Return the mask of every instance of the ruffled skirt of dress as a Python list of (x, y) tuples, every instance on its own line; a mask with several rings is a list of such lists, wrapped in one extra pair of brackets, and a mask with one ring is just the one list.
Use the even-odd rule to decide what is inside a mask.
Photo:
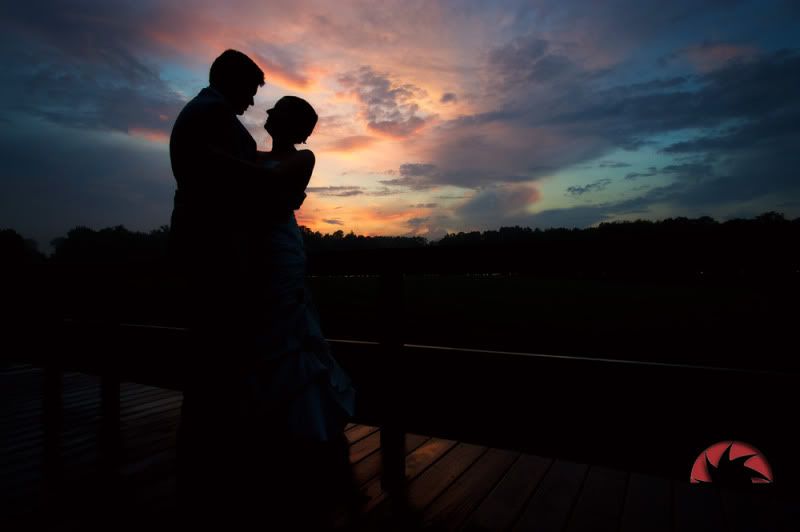
[(247, 376), (247, 393), (256, 417), (276, 428), (284, 427), (291, 439), (314, 442), (325, 442), (340, 436), (348, 420), (354, 413), (355, 392), (350, 379), (333, 357), (321, 330), (318, 315), (312, 303), (306, 280), (306, 259), (302, 237), (293, 214), (287, 221), (275, 225), (267, 234), (265, 245), (267, 267), (262, 270), (263, 278), (258, 280), (259, 297), (263, 298), (263, 320), (255, 332), (256, 371)]

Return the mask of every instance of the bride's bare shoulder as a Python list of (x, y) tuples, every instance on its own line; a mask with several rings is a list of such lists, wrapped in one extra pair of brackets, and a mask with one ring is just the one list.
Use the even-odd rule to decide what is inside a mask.
[(304, 160), (308, 160), (312, 162), (315, 161), (315, 156), (313, 152), (309, 149), (301, 149), (303, 150), (298, 150), (296, 156), (297, 156)]
[(299, 150), (292, 156), (295, 164), (310, 167), (308, 168), (313, 168), (315, 161), (315, 156), (312, 151), (307, 149)]

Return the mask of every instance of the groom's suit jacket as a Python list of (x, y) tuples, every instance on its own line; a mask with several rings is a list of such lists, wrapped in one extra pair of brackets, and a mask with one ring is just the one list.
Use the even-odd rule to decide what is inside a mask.
[[(169, 243), (171, 262), (178, 277), (186, 286), (182, 296), (189, 312), (189, 319), (201, 327), (213, 323), (215, 327), (229, 327), (245, 321), (251, 312), (248, 285), (250, 277), (247, 239), (253, 228), (253, 212), (289, 211), (290, 207), (269, 202), (271, 191), (263, 175), (251, 175), (253, 170), (239, 161), (256, 164), (256, 143), (222, 95), (208, 86), (187, 104), (176, 119), (170, 139), (170, 156), (173, 174), (177, 182)], [(257, 205), (254, 198), (262, 200)]]
[(175, 122), (170, 139), (170, 160), (177, 185), (171, 222), (171, 253), (180, 264), (188, 263), (194, 268), (211, 266), (220, 273), (219, 269), (236, 268), (234, 241), (235, 230), (240, 223), (242, 205), (237, 203), (247, 191), (237, 190), (236, 168), (225, 165), (217, 155), (224, 154), (250, 162), (256, 161), (256, 143), (222, 95), (208, 86), (186, 104)]

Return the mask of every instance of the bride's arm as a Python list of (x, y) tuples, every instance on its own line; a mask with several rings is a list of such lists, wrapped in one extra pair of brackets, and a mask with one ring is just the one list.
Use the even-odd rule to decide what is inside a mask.
[(312, 176), (315, 164), (315, 158), (314, 153), (310, 150), (300, 150), (284, 161), (275, 169), (277, 178), (285, 180), (289, 182), (289, 186), (293, 189), (295, 193), (305, 196), (304, 192)]
[(264, 166), (237, 158), (221, 150), (212, 148), (212, 158), (215, 164), (219, 165), (223, 174), (236, 181), (237, 188), (262, 199), (255, 201), (266, 203), (266, 207), (273, 209), (280, 209), (284, 208), (294, 210), (299, 209), (306, 196), (304, 191), (313, 170), (314, 162), (313, 153), (307, 150), (302, 150), (276, 167), (269, 168)]

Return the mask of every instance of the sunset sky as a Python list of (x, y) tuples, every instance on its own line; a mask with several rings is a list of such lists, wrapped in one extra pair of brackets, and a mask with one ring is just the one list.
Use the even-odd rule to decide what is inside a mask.
[(169, 223), (174, 187), (166, 144), (174, 120), (184, 103), (206, 85), (210, 62), (227, 47), (244, 51), (263, 67), (267, 82), (242, 120), (264, 151), (270, 147), (263, 126), (266, 109), (285, 93), (307, 98), (321, 117), (308, 143), (318, 163), (298, 221), (318, 231), (439, 237), (446, 233), (513, 225), (586, 227), (603, 221), (681, 216), (748, 217), (770, 210), (800, 217), (800, 5), (797, 1), (643, 0), (551, 0), (520, 2), (324, 1), (79, 1), (4, 2), (0, 10), (0, 51), (3, 61), (0, 106), (0, 228), (12, 227), (47, 250), (48, 242), (78, 224), (98, 228), (122, 224), (134, 230), (150, 230)]

